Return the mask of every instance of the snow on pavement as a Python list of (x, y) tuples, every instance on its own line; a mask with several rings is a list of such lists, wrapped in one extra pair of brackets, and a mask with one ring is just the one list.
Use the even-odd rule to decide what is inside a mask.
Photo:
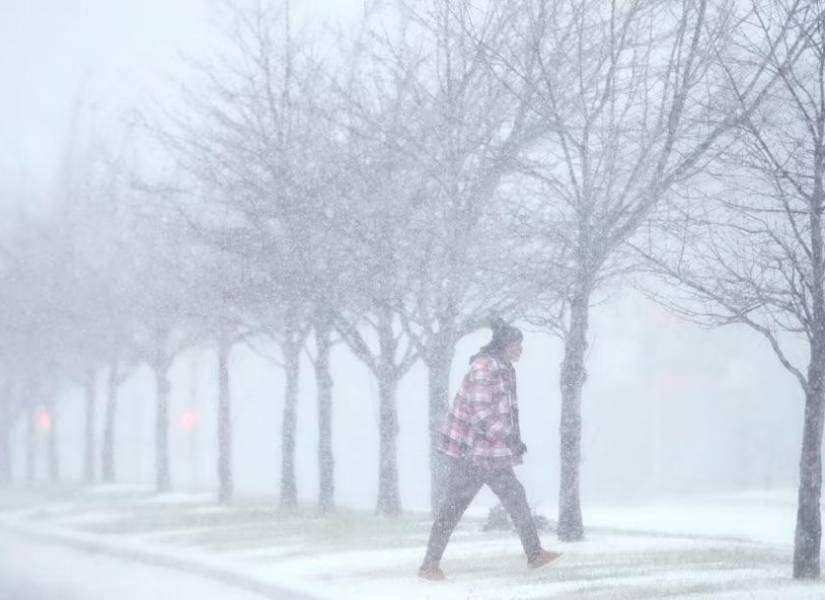
[(645, 503), (641, 505), (619, 506), (597, 505), (588, 506), (586, 515), (589, 526), (595, 527), (678, 535), (739, 539), (781, 546), (792, 546), (796, 514), (796, 494), (791, 490), (780, 492), (721, 494), (682, 497)]
[(493, 600), (583, 597), (605, 600), (659, 598), (678, 598), (739, 600), (743, 598), (803, 600), (825, 597), (820, 584), (795, 583), (790, 577), (791, 545), (780, 541), (787, 535), (787, 519), (793, 500), (784, 493), (685, 498), (638, 506), (588, 506), (588, 537), (581, 543), (560, 544), (552, 533), (541, 534), (546, 546), (565, 553), (557, 564), (534, 572), (527, 569), (517, 536), (509, 532), (482, 532), (482, 521), (469, 516), (459, 525), (442, 563), (449, 580), (439, 585), (416, 578), (430, 523), (426, 515), (407, 515), (398, 519), (381, 519), (356, 511), (342, 510), (322, 518), (310, 510), (283, 514), (264, 501), (221, 507), (183, 496), (147, 502), (141, 497), (115, 505), (84, 500), (42, 506), (30, 505), (28, 511), (6, 511), (4, 518), (70, 532), (75, 536), (92, 538), (145, 552), (154, 551), (175, 559), (195, 561), (211, 569), (227, 569), (245, 578), (325, 598), (371, 600)]
[[(0, 539), (0, 597), (4, 600), (114, 600), (262, 600), (265, 596), (249, 591), (242, 590), (217, 581), (158, 566), (152, 566), (40, 542), (24, 537), (4, 532)], [(283, 594), (283, 600), (298, 600), (298, 596)]]

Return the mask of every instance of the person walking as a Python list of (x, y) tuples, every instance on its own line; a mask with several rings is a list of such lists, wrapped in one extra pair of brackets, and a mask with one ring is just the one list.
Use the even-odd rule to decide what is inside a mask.
[(447, 457), (449, 471), (444, 498), (435, 515), (424, 560), (418, 573), (421, 578), (436, 581), (447, 579), (439, 565), (451, 535), (465, 511), (484, 484), (488, 485), (501, 501), (518, 531), (530, 568), (537, 568), (556, 560), (561, 554), (543, 549), (523, 489), (512, 468), (521, 463), (527, 448), (520, 435), (514, 362), (518, 361), (522, 352), (522, 331), (500, 319), (494, 319), (491, 324), (493, 339), (470, 359), (470, 367), (454, 400), (435, 449)]

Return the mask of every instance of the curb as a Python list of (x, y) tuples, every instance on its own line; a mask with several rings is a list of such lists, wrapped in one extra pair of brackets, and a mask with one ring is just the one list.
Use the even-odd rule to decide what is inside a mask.
[(94, 554), (100, 554), (152, 566), (169, 568), (190, 574), (208, 578), (239, 589), (255, 593), (274, 600), (284, 600), (285, 595), (294, 600), (324, 600), (323, 596), (313, 596), (285, 585), (271, 584), (249, 576), (242, 575), (232, 570), (209, 564), (193, 559), (189, 559), (169, 554), (104, 542), (100, 540), (81, 538), (74, 533), (51, 531), (0, 521), (0, 528), (11, 533), (48, 543), (72, 548)]

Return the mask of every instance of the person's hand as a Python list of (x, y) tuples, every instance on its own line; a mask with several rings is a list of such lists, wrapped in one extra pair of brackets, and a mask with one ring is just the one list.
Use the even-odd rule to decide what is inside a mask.
[(520, 438), (516, 437), (513, 433), (506, 440), (507, 445), (513, 452), (515, 456), (520, 456), (527, 452), (527, 447)]

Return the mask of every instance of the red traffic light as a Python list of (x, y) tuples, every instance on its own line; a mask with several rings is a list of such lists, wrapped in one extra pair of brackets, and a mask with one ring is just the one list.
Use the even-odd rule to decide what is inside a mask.
[(37, 425), (40, 430), (48, 432), (52, 430), (53, 426), (53, 422), (51, 414), (47, 410), (43, 410), (38, 413), (37, 419)]
[(195, 429), (197, 422), (197, 416), (195, 412), (191, 410), (187, 410), (181, 415), (180, 424), (184, 431), (189, 432), (193, 431)]

